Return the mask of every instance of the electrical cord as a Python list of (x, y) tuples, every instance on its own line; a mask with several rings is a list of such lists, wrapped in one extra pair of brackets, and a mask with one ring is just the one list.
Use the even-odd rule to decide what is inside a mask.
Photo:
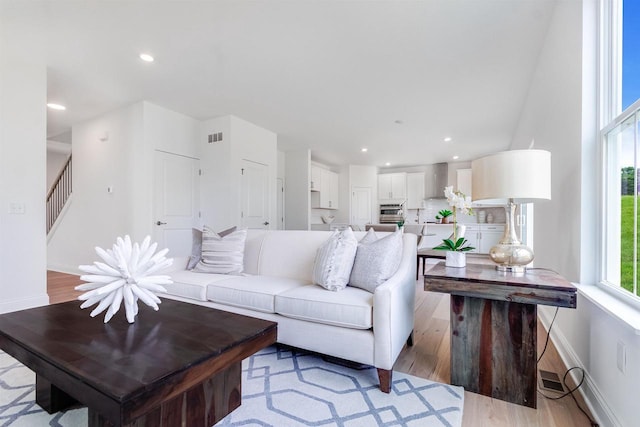
[[(582, 385), (585, 379), (585, 371), (580, 367), (572, 367), (566, 371), (563, 377), (562, 382), (568, 391), (558, 396), (548, 396), (539, 389), (536, 391), (548, 400), (559, 400), (569, 396), (573, 399), (577, 407), (589, 420), (591, 427), (599, 427), (599, 424), (595, 422), (587, 412), (581, 407), (574, 394)], [(572, 371), (577, 369), (581, 371), (582, 376), (578, 384), (574, 388), (570, 388), (567, 382), (567, 378)], [(550, 333), (559, 310), (557, 306), (554, 315), (548, 329), (544, 347), (540, 355), (537, 360), (538, 364), (546, 352), (550, 336)]]
[(550, 332), (554, 323), (560, 307), (556, 307), (554, 315), (551, 323), (547, 332), (545, 343), (542, 351), (539, 357), (538, 358), (536, 363), (539, 363), (545, 353), (546, 352), (549, 341), (550, 336)]

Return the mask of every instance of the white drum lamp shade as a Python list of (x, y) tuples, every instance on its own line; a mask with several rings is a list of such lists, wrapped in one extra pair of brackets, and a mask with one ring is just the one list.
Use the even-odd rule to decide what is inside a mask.
[(539, 199), (551, 199), (551, 157), (550, 152), (542, 150), (515, 150), (502, 152), (472, 161), (472, 200), (488, 204), (494, 204), (505, 205), (506, 223), (504, 235), (498, 244), (490, 249), (489, 255), (496, 264), (499, 270), (520, 273), (525, 271), (525, 265), (529, 264), (534, 258), (533, 251), (521, 242), (515, 233), (514, 220), (516, 204), (529, 203)]
[(478, 159), (472, 162), (472, 200), (488, 203), (507, 204), (508, 199), (513, 199), (515, 203), (529, 203), (537, 199), (551, 199), (551, 157), (550, 152), (542, 150), (514, 150), (499, 153)]

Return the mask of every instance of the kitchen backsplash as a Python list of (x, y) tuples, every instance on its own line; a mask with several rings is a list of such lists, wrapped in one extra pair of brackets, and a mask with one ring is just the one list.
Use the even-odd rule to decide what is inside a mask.
[[(408, 209), (405, 216), (407, 223), (420, 223), (435, 222), (435, 217), (440, 210), (447, 209), (452, 210), (446, 199), (431, 199), (424, 202), (424, 208), (419, 209)], [(487, 222), (491, 214), (494, 223), (504, 223), (506, 219), (505, 216), (505, 211), (503, 207), (486, 207), (482, 208), (473, 208), (474, 215), (465, 215), (461, 214), (457, 215), (457, 221), (461, 223), (478, 223), (478, 215), (481, 211), (485, 213), (485, 222)]]

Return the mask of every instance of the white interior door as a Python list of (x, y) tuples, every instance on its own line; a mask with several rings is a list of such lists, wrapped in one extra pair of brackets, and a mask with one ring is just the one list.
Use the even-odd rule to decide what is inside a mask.
[(243, 227), (254, 229), (266, 229), (270, 228), (269, 209), (270, 202), (269, 191), (269, 182), (268, 169), (267, 165), (247, 160), (242, 160), (241, 199), (241, 222)]
[(372, 212), (371, 199), (372, 189), (369, 187), (353, 187), (352, 191), (351, 210), (351, 224), (359, 227), (364, 231), (364, 225), (372, 223)]
[(284, 182), (282, 178), (277, 178), (277, 229), (281, 230), (285, 229), (284, 206)]
[(166, 152), (156, 151), (155, 156), (155, 177), (154, 184), (155, 188), (154, 213), (154, 239), (158, 244), (158, 248), (170, 248), (169, 257), (188, 256), (191, 252), (192, 228), (198, 224), (199, 206), (199, 191), (198, 186), (199, 160)]

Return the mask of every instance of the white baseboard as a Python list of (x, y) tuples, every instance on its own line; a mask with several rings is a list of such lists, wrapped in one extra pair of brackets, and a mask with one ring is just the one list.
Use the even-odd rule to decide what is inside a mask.
[(67, 265), (55, 264), (48, 263), (47, 266), (47, 270), (59, 272), (76, 275), (80, 275), (85, 274), (79, 270), (77, 266), (71, 266)]
[(38, 296), (27, 298), (20, 299), (9, 301), (5, 301), (0, 304), (0, 313), (6, 313), (47, 305), (49, 304), (49, 297), (45, 292), (45, 294)]
[[(585, 378), (583, 384), (578, 390), (586, 403), (590, 412), (594, 419), (600, 426), (623, 427), (609, 406), (605, 398), (591, 378), (571, 345), (559, 328), (556, 327), (552, 329), (550, 336), (562, 360), (567, 368), (576, 367), (582, 368), (585, 374)], [(547, 315), (546, 310), (538, 310), (538, 315), (542, 324), (547, 331), (552, 318)], [(581, 378), (580, 373), (575, 370), (570, 374), (577, 385)]]

